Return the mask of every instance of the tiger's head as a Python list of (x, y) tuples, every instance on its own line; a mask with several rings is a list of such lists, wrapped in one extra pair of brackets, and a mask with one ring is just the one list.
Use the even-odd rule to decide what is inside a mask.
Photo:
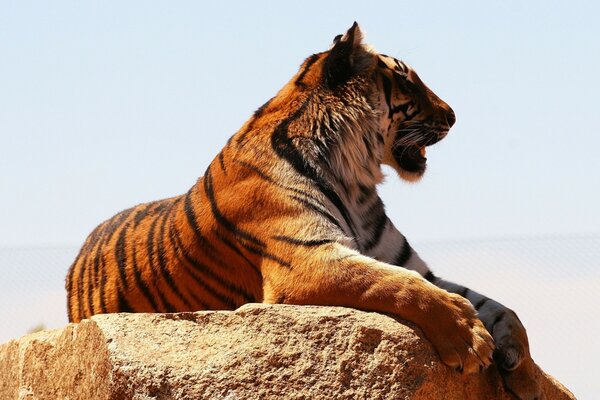
[(415, 71), (404, 63), (394, 58), (379, 54), (378, 59), (379, 64), (377, 82), (382, 106), (381, 131), (383, 135), (385, 147), (384, 162), (396, 169), (402, 178), (411, 181), (419, 180), (426, 170), (426, 147), (435, 144), (446, 136), (455, 122), (455, 115), (452, 109), (423, 83)]
[(408, 181), (418, 181), (423, 175), (426, 168), (426, 147), (436, 143), (445, 137), (455, 121), (455, 115), (452, 109), (425, 85), (414, 70), (404, 63), (392, 57), (377, 53), (362, 43), (362, 34), (356, 22), (345, 34), (337, 36), (331, 49), (325, 53), (323, 77), (328, 86), (340, 92), (344, 92), (344, 86), (352, 86), (352, 81), (359, 81), (363, 91), (372, 107), (377, 110), (379, 135), (378, 141), (383, 143), (380, 161), (394, 168), (402, 178)]

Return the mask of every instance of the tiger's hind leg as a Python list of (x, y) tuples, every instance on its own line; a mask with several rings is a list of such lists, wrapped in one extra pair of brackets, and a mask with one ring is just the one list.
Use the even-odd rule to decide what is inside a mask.
[(433, 283), (449, 292), (459, 294), (471, 302), (477, 311), (478, 316), (494, 339), (496, 346), (494, 353), (494, 360), (507, 388), (520, 400), (528, 400), (541, 399), (541, 389), (537, 379), (535, 362), (531, 358), (526, 330), (517, 316), (512, 310), (491, 299), (465, 287), (439, 278), (434, 278)]

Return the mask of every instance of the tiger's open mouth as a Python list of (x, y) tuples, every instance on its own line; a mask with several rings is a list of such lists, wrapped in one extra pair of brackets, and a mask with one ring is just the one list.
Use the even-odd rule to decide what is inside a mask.
[(425, 157), (426, 153), (426, 145), (408, 145), (406, 146), (395, 146), (392, 153), (395, 160), (402, 169), (408, 172), (421, 173), (425, 171), (426, 167), (427, 158)]
[(426, 148), (435, 144), (444, 139), (448, 133), (448, 129), (430, 129), (432, 128), (421, 131), (414, 141), (407, 143), (407, 138), (401, 130), (397, 135), (395, 144), (392, 150), (392, 154), (399, 167), (404, 171), (416, 175), (421, 175), (425, 172), (427, 164), (426, 152)]

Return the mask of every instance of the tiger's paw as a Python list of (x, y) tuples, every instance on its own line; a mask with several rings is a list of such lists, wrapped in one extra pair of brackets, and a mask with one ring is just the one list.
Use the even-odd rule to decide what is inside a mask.
[(543, 398), (536, 373), (536, 367), (530, 355), (526, 331), (516, 314), (510, 309), (501, 306), (497, 308), (491, 308), (492, 312), (480, 314), (494, 339), (496, 346), (493, 357), (496, 365), (508, 390), (521, 400), (539, 400)]
[(494, 353), (494, 361), (499, 368), (506, 371), (512, 371), (518, 368), (522, 361), (530, 357), (529, 352), (529, 346), (526, 331), (515, 313), (508, 308), (504, 308), (489, 314), (482, 313), (480, 317), (492, 335), (496, 345), (496, 349)]
[(512, 370), (506, 370), (499, 366), (498, 369), (503, 379), (506, 388), (520, 400), (541, 400), (546, 399), (541, 390), (536, 373), (536, 367), (532, 359), (527, 356), (517, 367)]
[(474, 373), (482, 370), (491, 364), (494, 347), (493, 339), (477, 316), (471, 304), (462, 297), (444, 291), (427, 312), (426, 321), (420, 325), (428, 339), (432, 342), (442, 361), (447, 365), (463, 373)]

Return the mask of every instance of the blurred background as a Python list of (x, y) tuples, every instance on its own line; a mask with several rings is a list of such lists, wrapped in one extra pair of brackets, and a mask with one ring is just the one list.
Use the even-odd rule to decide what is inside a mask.
[(391, 218), (438, 275), (469, 285), (515, 309), (528, 329), (534, 360), (582, 399), (592, 399), (600, 392), (599, 369), (600, 243), (600, 140), (598, 102), (600, 59), (600, 2), (505, 1), (501, 3), (422, 1), (361, 2), (228, 2), (221, 5), (187, 1), (172, 3), (150, 1), (54, 2), (0, 1), (0, 344), (41, 326), (57, 329), (66, 323), (64, 277), (81, 243), (97, 223), (132, 205), (185, 192), (194, 183), (227, 140), (259, 106), (276, 93), (309, 54), (327, 49), (333, 38), (358, 20), (369, 44), (412, 65), (427, 84), (456, 110), (457, 123), (447, 138), (428, 151), (429, 169), (421, 184), (405, 184), (389, 169), (381, 192)]

